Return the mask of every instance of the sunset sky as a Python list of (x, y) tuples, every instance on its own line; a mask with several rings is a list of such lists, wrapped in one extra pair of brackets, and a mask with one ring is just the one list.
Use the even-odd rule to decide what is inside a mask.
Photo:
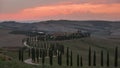
[(62, 19), (67, 20), (105, 20), (120, 21), (120, 0), (0, 0), (0, 21), (9, 20), (21, 21), (32, 20), (41, 20), (39, 21), (48, 20), (58, 20)]

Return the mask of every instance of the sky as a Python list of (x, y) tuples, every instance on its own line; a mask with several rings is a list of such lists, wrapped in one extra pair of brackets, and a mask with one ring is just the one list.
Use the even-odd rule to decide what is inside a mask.
[(79, 20), (101, 20), (116, 21), (120, 21), (120, 0), (0, 0), (0, 21), (11, 20), (19, 21), (36, 20), (41, 20), (39, 21), (48, 20)]

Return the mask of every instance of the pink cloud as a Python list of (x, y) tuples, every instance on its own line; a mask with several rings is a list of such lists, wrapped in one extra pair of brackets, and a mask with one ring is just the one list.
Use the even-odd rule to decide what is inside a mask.
[(17, 13), (9, 14), (0, 14), (0, 20), (26, 20), (35, 19), (39, 19), (43, 18), (42, 19), (47, 17), (51, 17), (58, 16), (58, 17), (64, 15), (62, 16), (67, 16), (72, 15), (76, 13), (80, 15), (82, 14), (82, 15), (86, 13), (98, 14), (99, 17), (99, 14), (104, 14), (108, 16), (108, 17), (112, 16), (116, 17), (115, 16), (117, 17), (120, 16), (120, 8), (119, 10), (120, 4), (92, 4), (86, 3), (84, 4), (63, 4), (55, 5), (47, 6), (43, 6), (32, 8), (25, 9)]

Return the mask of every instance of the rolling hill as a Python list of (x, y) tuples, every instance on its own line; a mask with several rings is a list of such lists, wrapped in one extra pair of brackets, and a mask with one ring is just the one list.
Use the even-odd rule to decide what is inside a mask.
[[(57, 62), (57, 58), (54, 58), (54, 65), (52, 66), (48, 65), (49, 61), (49, 59), (46, 59), (45, 62), (45, 68), (78, 68), (76, 65), (76, 59), (77, 54), (80, 54), (83, 58), (83, 62), (84, 66), (81, 68), (107, 68), (109, 67), (106, 67), (106, 59), (104, 60), (105, 62), (105, 66), (103, 67), (100, 66), (100, 51), (103, 50), (104, 52), (104, 58), (106, 58), (106, 51), (109, 51), (110, 57), (110, 64), (109, 68), (115, 68), (114, 67), (114, 50), (115, 46), (119, 46), (117, 47), (120, 48), (120, 22), (101, 21), (76, 21), (60, 20), (54, 21), (56, 20), (52, 20), (48, 21), (39, 22), (29, 23), (23, 23), (12, 21), (1, 22), (0, 25), (0, 48), (3, 47), (19, 47), (24, 46), (21, 42), (22, 39), (26, 37), (24, 35), (20, 35), (10, 34), (10, 32), (15, 30), (26, 31), (38, 30), (40, 31), (57, 32), (73, 32), (78, 30), (79, 29), (83, 31), (87, 31), (92, 33), (92, 36), (97, 36), (97, 37), (92, 37), (77, 39), (61, 41), (59, 42), (62, 43), (65, 47), (69, 47), (73, 52), (73, 58), (75, 58), (73, 61), (74, 63), (73, 67), (68, 66), (64, 65), (66, 64), (65, 58), (63, 58), (63, 66), (58, 66)], [(38, 68), (42, 68), (42, 65), (40, 65), (36, 66), (24, 63), (18, 60), (18, 51), (8, 51), (4, 54), (11, 57), (13, 58), (15, 58), (10, 61), (0, 61), (0, 67), (5, 68)], [(92, 66), (90, 67), (87, 65), (88, 61), (88, 54), (89, 46), (93, 47), (92, 48), (92, 55), (95, 50), (96, 52), (97, 64), (96, 66)], [(118, 38), (119, 39), (97, 38), (99, 36), (100, 37), (107, 37), (109, 36)], [(28, 54), (26, 50), (24, 53), (24, 59), (29, 59)], [(118, 65), (119, 65), (120, 65), (120, 54), (118, 54)], [(66, 56), (65, 54), (64, 56)], [(118, 68), (120, 67), (118, 66)]]
[(0, 28), (5, 28), (15, 30), (31, 30), (29, 31), (34, 30), (44, 31), (53, 32), (74, 32), (78, 30), (84, 31), (88, 31), (89, 32), (94, 36), (115, 36), (113, 35), (117, 36), (115, 35), (119, 36), (120, 34), (120, 22), (118, 21), (78, 21), (62, 20), (51, 20), (47, 21), (43, 21), (39, 22), (28, 23), (30, 22), (26, 23), (22, 23), (13, 21), (5, 21), (0, 23)]

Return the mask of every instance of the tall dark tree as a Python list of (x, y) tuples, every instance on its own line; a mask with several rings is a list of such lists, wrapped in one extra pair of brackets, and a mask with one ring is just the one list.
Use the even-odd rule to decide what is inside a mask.
[(43, 66), (45, 62), (45, 54), (43, 49), (42, 51), (42, 62)]
[(60, 66), (60, 60), (59, 51), (57, 56), (58, 58), (58, 63)]
[(69, 65), (69, 47), (67, 47), (67, 51), (66, 58), (66, 63), (68, 67)]
[(60, 67), (62, 64), (62, 52), (58, 53), (61, 55), (59, 55)]
[(107, 50), (107, 67), (109, 67), (109, 52)]
[(71, 59), (70, 64), (71, 67), (73, 64), (73, 59), (72, 50), (71, 52), (70, 61)]
[(63, 55), (64, 53), (64, 45), (61, 45), (61, 49)]
[(89, 47), (88, 59), (88, 66), (91, 66), (91, 47)]
[(78, 68), (80, 63), (79, 62), (79, 54), (77, 54), (77, 64)]
[(114, 66), (117, 67), (118, 65), (118, 47), (116, 47), (115, 50), (115, 55)]
[(31, 50), (32, 49), (28, 48), (28, 56), (30, 59), (31, 55)]
[(50, 64), (52, 67), (53, 63), (53, 51), (52, 50), (48, 50), (50, 51), (49, 55), (50, 53), (49, 58), (50, 56)]
[(62, 53), (60, 52), (58, 52), (58, 63), (61, 67), (62, 63)]
[(81, 55), (80, 61), (80, 65), (82, 68), (83, 64), (83, 60)]
[(32, 52), (31, 50), (32, 54), (32, 61), (35, 62), (35, 48), (32, 48)]
[(24, 59), (24, 51), (25, 50), (21, 49), (21, 59), (22, 63)]
[(103, 60), (104, 60), (103, 55), (103, 51), (101, 51), (101, 65), (102, 67), (104, 63)]
[(38, 50), (40, 51), (39, 54), (40, 58), (42, 58), (42, 49)]
[(39, 49), (37, 47), (36, 52), (37, 63), (38, 61), (39, 63)]
[(93, 66), (96, 66), (96, 51), (94, 51), (93, 58)]
[(24, 53), (23, 48), (20, 48), (19, 51), (19, 60), (23, 62), (24, 58)]
[(19, 49), (19, 61), (21, 61), (21, 49)]

